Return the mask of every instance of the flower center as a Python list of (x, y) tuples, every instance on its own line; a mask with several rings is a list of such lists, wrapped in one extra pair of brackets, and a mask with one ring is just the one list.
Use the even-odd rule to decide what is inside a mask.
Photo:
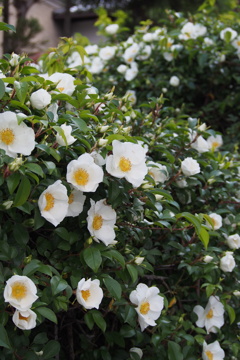
[(145, 302), (141, 304), (140, 308), (140, 312), (142, 315), (146, 315), (149, 311), (150, 310), (150, 306), (149, 302)]
[(213, 316), (213, 311), (214, 310), (210, 309), (206, 316), (207, 319), (211, 319)]
[(240, 41), (237, 41), (237, 45), (240, 46)]
[(130, 171), (132, 166), (131, 163), (132, 162), (128, 159), (124, 157), (121, 157), (120, 161), (119, 162), (119, 166), (121, 170), (121, 171), (126, 172)]
[(133, 57), (132, 57), (127, 60), (130, 64), (133, 60)]
[(81, 290), (81, 293), (84, 300), (87, 301), (90, 295), (90, 291), (88, 290)]
[(18, 300), (19, 300), (23, 299), (26, 295), (27, 293), (27, 289), (26, 285), (20, 282), (15, 282), (12, 286), (12, 297)]
[(216, 141), (212, 143), (212, 148), (214, 149), (220, 146), (219, 142)]
[(1, 141), (7, 145), (11, 145), (14, 142), (15, 136), (12, 130), (8, 128), (5, 129), (0, 132)]
[(54, 206), (54, 200), (55, 200), (53, 195), (50, 193), (46, 193), (45, 196), (46, 201), (46, 205), (44, 209), (44, 211), (48, 211), (52, 209)]
[(103, 219), (101, 215), (95, 215), (93, 219), (92, 226), (94, 230), (98, 230), (102, 227), (103, 221)]
[(209, 360), (213, 360), (213, 355), (211, 351), (207, 351), (205, 352)]
[(19, 316), (19, 320), (23, 320), (28, 321), (30, 317), (31, 316), (26, 317), (22, 316), (20, 312)]
[(89, 175), (88, 173), (85, 169), (79, 168), (81, 169), (76, 170), (74, 174), (74, 179), (75, 181), (78, 185), (83, 186), (87, 184), (89, 179)]
[(61, 93), (62, 91), (63, 93), (64, 87), (58, 87), (58, 89)]
[(72, 204), (74, 200), (74, 195), (72, 192), (69, 196), (68, 201), (69, 204)]

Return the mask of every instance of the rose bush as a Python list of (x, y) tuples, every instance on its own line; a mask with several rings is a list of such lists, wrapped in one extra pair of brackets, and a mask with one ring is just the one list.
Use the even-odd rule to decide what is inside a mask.
[[(208, 118), (198, 119), (178, 111), (178, 98), (170, 106), (158, 87), (158, 96), (147, 96), (139, 102), (139, 93), (120, 96), (121, 86), (114, 91), (110, 84), (112, 74), (109, 69), (108, 91), (104, 92), (92, 82), (94, 75), (85, 66), (67, 67), (67, 59), (76, 51), (82, 60), (86, 51), (72, 39), (63, 39), (58, 47), (36, 64), (24, 55), (13, 58), (7, 54), (0, 62), (3, 76), (0, 80), (1, 122), (0, 134), (1, 168), (0, 214), (1, 218), (0, 261), (1, 272), (0, 313), (0, 360), (79, 359), (90, 360), (155, 359), (160, 355), (163, 360), (186, 360), (223, 358), (236, 359), (240, 356), (239, 333), (240, 314), (239, 305), (240, 257), (238, 240), (240, 225), (239, 205), (240, 159), (236, 148), (230, 152), (225, 147), (224, 138), (220, 145), (205, 145), (212, 136), (219, 141), (220, 134), (209, 127)], [(31, 101), (40, 89), (43, 96), (40, 107)], [(203, 27), (193, 28), (194, 41), (203, 35)], [(125, 56), (131, 64), (130, 57), (136, 58), (137, 45)], [(107, 78), (104, 72), (103, 85)], [(134, 79), (129, 90), (134, 88)]]

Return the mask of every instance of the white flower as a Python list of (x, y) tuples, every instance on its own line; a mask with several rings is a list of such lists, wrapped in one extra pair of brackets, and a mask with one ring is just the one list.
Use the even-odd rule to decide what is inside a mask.
[(238, 290), (234, 290), (233, 293), (234, 296), (239, 297), (240, 297), (240, 291)]
[(29, 309), (25, 311), (22, 311), (16, 310), (12, 318), (13, 321), (16, 326), (22, 330), (28, 330), (32, 329), (36, 327), (36, 313)]
[(37, 294), (37, 289), (34, 283), (31, 279), (26, 276), (13, 275), (12, 277), (7, 280), (3, 295), (4, 295), (5, 302), (9, 302), (12, 306), (21, 311), (25, 311), (29, 309), (32, 305), (38, 298)]
[(57, 72), (49, 76), (49, 80), (57, 84), (56, 88), (62, 93), (71, 96), (75, 89), (75, 85), (74, 84), (75, 78), (71, 75), (67, 73), (61, 73)]
[(178, 87), (180, 83), (180, 81), (178, 77), (176, 76), (172, 76), (169, 81), (169, 84), (175, 87)]
[(111, 24), (107, 26), (106, 26), (105, 30), (108, 34), (112, 35), (116, 34), (119, 28), (119, 25), (117, 24)]
[(232, 249), (236, 249), (240, 248), (240, 238), (239, 234), (234, 234), (227, 237), (227, 242), (228, 246)]
[(100, 51), (99, 52), (99, 56), (102, 60), (106, 61), (112, 59), (115, 54), (116, 50), (116, 47), (114, 46), (107, 46), (103, 48), (102, 47)]
[(183, 188), (187, 187), (188, 185), (186, 180), (184, 179), (179, 179), (181, 180), (176, 180), (176, 183), (178, 187)]
[(203, 346), (202, 359), (205, 360), (223, 360), (225, 356), (225, 353), (221, 347), (218, 341), (214, 341), (213, 343), (209, 344), (207, 344), (204, 340)]
[(117, 67), (117, 71), (122, 74), (126, 74), (124, 73), (126, 72), (128, 68), (127, 65), (123, 64), (121, 64)]
[(208, 303), (205, 309), (202, 306), (198, 305), (194, 307), (193, 312), (197, 313), (198, 319), (196, 322), (196, 325), (201, 328), (205, 327), (207, 332), (208, 333), (212, 332), (215, 333), (217, 332), (217, 328), (219, 329), (223, 326), (224, 322), (224, 307), (217, 296), (210, 296), (209, 299)]
[(144, 260), (144, 257), (137, 256), (136, 258), (135, 256), (134, 263), (137, 265), (141, 265)]
[(82, 59), (78, 51), (74, 51), (69, 57), (68, 56), (67, 63), (70, 68), (78, 67), (76, 66), (81, 66), (83, 63)]
[(64, 146), (73, 144), (76, 140), (71, 134), (72, 130), (72, 126), (64, 124), (63, 124), (60, 126), (64, 133), (66, 139), (66, 143), (63, 137), (58, 133), (56, 135), (56, 140), (59, 145)]
[[(217, 230), (222, 227), (222, 219), (221, 215), (214, 213), (212, 213), (208, 215), (211, 219), (213, 223), (213, 229), (216, 230)], [(212, 225), (208, 222), (206, 222), (206, 226), (210, 229), (212, 229)]]
[(86, 197), (80, 190), (73, 189), (70, 194), (68, 198), (68, 210), (66, 216), (69, 217), (69, 216), (74, 217), (78, 216), (83, 210), (83, 208)]
[(65, 217), (68, 211), (68, 201), (67, 188), (62, 184), (61, 180), (57, 180), (56, 182), (51, 185), (47, 187), (47, 189), (43, 191), (39, 198), (38, 203), (39, 208), (42, 216), (56, 227)]
[(58, 104), (55, 102), (51, 104), (48, 108), (48, 112), (52, 112), (53, 116), (53, 121), (57, 122), (58, 118), (58, 113), (57, 113), (59, 105), (58, 107)]
[(236, 265), (232, 252), (227, 251), (224, 256), (220, 259), (220, 269), (225, 272), (232, 272)]
[(138, 320), (142, 331), (148, 326), (155, 326), (156, 324), (155, 320), (158, 319), (164, 306), (163, 297), (159, 295), (159, 290), (156, 286), (149, 287), (142, 283), (138, 283), (136, 290), (133, 290), (130, 294), (130, 301), (137, 306), (136, 311), (138, 314)]
[(137, 76), (138, 72), (138, 68), (137, 66), (133, 66), (129, 68), (128, 68), (125, 73), (125, 76), (124, 77), (126, 81), (131, 81)]
[(9, 62), (11, 66), (17, 66), (19, 61), (20, 56), (18, 55), (13, 52), (11, 55), (11, 58)]
[(166, 166), (161, 164), (152, 162), (151, 161), (147, 163), (148, 167), (148, 173), (154, 180), (156, 184), (163, 183), (168, 179), (168, 172)]
[(183, 27), (181, 30), (181, 34), (179, 36), (180, 39), (185, 40), (191, 39), (195, 39), (200, 36), (204, 36), (206, 34), (207, 30), (208, 29), (204, 26), (200, 24), (194, 24), (191, 22), (187, 22)]
[(30, 99), (30, 100), (32, 107), (37, 109), (40, 110), (44, 109), (47, 106), (51, 103), (51, 96), (47, 91), (43, 89), (39, 89), (31, 94)]
[(127, 90), (125, 96), (131, 103), (133, 105), (135, 104), (137, 100), (136, 93), (134, 90)]
[(200, 172), (200, 167), (197, 161), (191, 157), (188, 157), (182, 161), (181, 165), (181, 169), (184, 175), (189, 177), (190, 176), (197, 174)]
[(98, 187), (99, 183), (103, 181), (103, 171), (101, 167), (95, 164), (93, 157), (90, 154), (86, 153), (79, 156), (78, 160), (72, 160), (67, 166), (67, 173), (66, 177), (68, 182), (72, 184), (76, 188), (85, 192), (92, 192), (96, 191), (97, 187)]
[(76, 294), (77, 301), (86, 309), (90, 309), (94, 308), (98, 309), (103, 297), (103, 292), (100, 286), (100, 282), (98, 279), (90, 280), (92, 279), (85, 280), (85, 278), (82, 278), (78, 283)]
[(232, 46), (237, 49), (238, 53), (240, 50), (240, 36), (236, 36), (238, 37), (236, 38), (232, 41)]
[(106, 164), (106, 160), (102, 157), (103, 156), (96, 151), (94, 151), (89, 154), (93, 157), (95, 164), (97, 164), (98, 166), (102, 166)]
[(204, 255), (203, 261), (206, 263), (210, 263), (213, 259), (213, 257), (208, 255), (206, 255), (205, 257)]
[(18, 123), (17, 117), (15, 113), (10, 111), (7, 111), (0, 114), (0, 148), (4, 150), (8, 156), (13, 157), (17, 157), (17, 153), (20, 153), (24, 155), (30, 155), (35, 147), (35, 135), (33, 129), (27, 126), (24, 122)]
[(133, 43), (131, 46), (126, 49), (123, 55), (123, 58), (125, 62), (130, 64), (131, 63), (132, 63), (139, 52), (140, 48), (138, 44), (137, 43)]
[(96, 44), (92, 45), (87, 45), (85, 48), (85, 50), (88, 55), (92, 55), (97, 53), (98, 51), (98, 45)]
[(139, 60), (144, 60), (148, 59), (151, 54), (152, 50), (151, 46), (149, 45), (145, 45), (145, 46), (141, 48), (140, 54), (136, 57)]
[(209, 144), (209, 148), (213, 150), (214, 151), (219, 148), (223, 144), (223, 140), (221, 135), (215, 135), (217, 136), (212, 136), (208, 137), (207, 142)]
[(93, 237), (95, 241), (99, 242), (98, 240), (102, 241), (106, 246), (116, 243), (115, 238), (115, 233), (114, 228), (116, 221), (116, 212), (111, 206), (106, 204), (106, 199), (103, 199), (95, 203), (91, 198), (91, 206), (88, 212), (87, 222), (88, 224), (88, 229), (90, 233)]
[(230, 41), (234, 40), (237, 37), (238, 33), (236, 31), (229, 27), (228, 27), (224, 29), (220, 32), (220, 37), (222, 40), (226, 40), (225, 39), (227, 33), (230, 34)]
[[(191, 143), (191, 147), (196, 150), (200, 153), (203, 153), (209, 151), (209, 144), (200, 134), (197, 138), (197, 132), (191, 130), (189, 136)], [(195, 142), (194, 140), (195, 138)]]
[(147, 32), (149, 33), (146, 33), (144, 34), (142, 39), (144, 40), (142, 41), (148, 42), (152, 42), (154, 40), (154, 36), (153, 33)]
[(106, 163), (106, 168), (107, 172), (114, 176), (118, 178), (125, 178), (129, 182), (135, 187), (137, 187), (141, 185), (148, 171), (145, 161), (147, 149), (143, 147), (139, 144), (128, 142), (123, 143), (115, 139), (112, 143), (113, 147), (113, 154), (108, 156)]
[(142, 359), (143, 353), (143, 352), (140, 348), (136, 347), (133, 347), (129, 349), (130, 353), (133, 352), (131, 353), (136, 353), (139, 357), (139, 359)]
[(208, 46), (214, 45), (214, 41), (210, 38), (209, 37), (205, 37), (203, 41), (204, 41), (204, 45), (205, 44)]
[(104, 63), (100, 57), (96, 57), (92, 60), (91, 65), (89, 68), (89, 71), (94, 74), (98, 74), (99, 73), (103, 70), (104, 66)]

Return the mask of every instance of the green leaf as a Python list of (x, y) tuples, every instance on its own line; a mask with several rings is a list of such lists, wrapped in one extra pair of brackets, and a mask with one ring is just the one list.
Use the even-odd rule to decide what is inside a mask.
[(135, 282), (138, 278), (138, 272), (137, 268), (133, 265), (131, 264), (127, 264), (126, 266), (129, 273), (131, 277), (133, 282)]
[(60, 352), (60, 343), (54, 340), (50, 340), (44, 347), (43, 350), (43, 360), (53, 358), (55, 356)]
[(126, 140), (126, 137), (122, 135), (118, 134), (111, 134), (113, 135), (109, 135), (106, 139), (108, 140), (108, 143), (112, 143), (113, 140)]
[(57, 276), (53, 276), (50, 281), (52, 292), (53, 296), (54, 296), (66, 289), (68, 285), (66, 281)]
[(6, 23), (4, 22), (0, 22), (0, 30), (7, 31), (11, 31), (16, 32), (16, 30), (14, 26)]
[(16, 91), (17, 96), (20, 102), (23, 104), (25, 101), (28, 89), (28, 83), (26, 82), (17, 82), (17, 80), (14, 84), (14, 87)]
[(41, 264), (39, 260), (33, 259), (35, 260), (33, 260), (29, 263), (27, 264), (23, 270), (23, 275), (27, 276), (31, 276), (34, 273), (39, 269), (40, 265)]
[(9, 340), (7, 332), (2, 324), (0, 324), (0, 347), (4, 347), (8, 349), (11, 349), (12, 348)]
[(31, 114), (31, 112), (29, 108), (25, 105), (19, 101), (13, 100), (11, 100), (10, 103), (13, 107), (19, 108), (24, 110), (30, 114)]
[(183, 356), (180, 345), (172, 341), (169, 341), (168, 344), (168, 360), (183, 360)]
[(14, 206), (19, 206), (24, 204), (27, 200), (30, 194), (31, 189), (31, 185), (30, 182), (27, 177), (23, 177), (21, 180), (20, 184), (19, 186), (15, 197)]
[(2, 99), (5, 93), (5, 86), (4, 82), (0, 79), (0, 99)]
[(226, 306), (225, 306), (228, 313), (229, 318), (230, 322), (231, 325), (234, 321), (235, 321), (236, 317), (235, 311), (230, 305), (226, 304)]
[(119, 283), (111, 277), (106, 277), (108, 278), (104, 278), (103, 281), (107, 288), (109, 292), (113, 297), (114, 298), (118, 300), (121, 298), (122, 290), (122, 289)]
[(42, 177), (44, 177), (44, 174), (42, 169), (41, 166), (37, 165), (39, 164), (31, 163), (26, 163), (24, 164), (25, 168), (26, 168), (32, 172), (33, 172)]
[(205, 248), (206, 249), (207, 249), (209, 242), (209, 234), (207, 230), (203, 227), (202, 226), (199, 232), (197, 229), (196, 233), (197, 231), (197, 234), (202, 242)]
[(92, 315), (92, 313), (91, 312), (87, 312), (84, 316), (84, 320), (90, 331), (91, 330), (92, 330), (94, 325), (94, 321)]
[(7, 178), (7, 183), (8, 189), (10, 194), (14, 194), (13, 193), (17, 187), (20, 181), (21, 177), (21, 175), (17, 172), (14, 173)]
[(72, 117), (72, 120), (80, 130), (84, 133), (88, 132), (90, 130), (87, 126), (86, 122), (82, 119), (80, 118)]
[(111, 259), (113, 258), (114, 259), (123, 267), (121, 268), (125, 268), (125, 260), (123, 256), (116, 250), (110, 250), (105, 252), (101, 255), (104, 256), (109, 257)]
[(105, 332), (106, 328), (106, 323), (102, 315), (99, 311), (94, 310), (94, 311), (91, 312), (92, 314), (93, 319), (97, 326), (104, 332)]
[(19, 224), (15, 223), (13, 230), (13, 234), (15, 239), (17, 243), (25, 247), (28, 242), (29, 238), (29, 234), (25, 227), (21, 224)]
[(67, 241), (69, 241), (69, 233), (66, 228), (62, 227), (59, 227), (55, 229), (54, 232), (58, 234), (58, 236)]
[(50, 309), (46, 307), (37, 307), (39, 308), (35, 308), (34, 311), (38, 314), (53, 322), (57, 324), (57, 318), (54, 312)]
[(200, 233), (201, 229), (201, 224), (199, 220), (193, 215), (187, 212), (182, 212), (184, 213), (177, 214), (176, 217), (178, 219), (182, 217), (183, 217), (189, 222), (194, 225), (195, 229)]
[(90, 248), (85, 249), (83, 253), (83, 257), (87, 265), (95, 272), (97, 272), (102, 262), (102, 259), (100, 251), (96, 248), (92, 247), (88, 247)]

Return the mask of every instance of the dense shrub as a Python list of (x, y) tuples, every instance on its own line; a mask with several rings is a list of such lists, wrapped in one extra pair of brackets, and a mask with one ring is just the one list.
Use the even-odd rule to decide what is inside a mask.
[[(222, 136), (197, 118), (184, 115), (175, 103), (170, 104), (161, 94), (161, 87), (155, 97), (147, 93), (137, 106), (134, 92), (117, 96), (118, 89), (106, 92), (98, 91), (91, 83), (91, 73), (81, 66), (64, 69), (70, 54), (76, 51), (83, 56), (83, 48), (69, 39), (63, 39), (62, 43), (43, 58), (38, 70), (26, 56), (11, 54), (1, 60), (2, 77), (0, 84), (1, 111), (0, 116), (1, 182), (0, 295), (0, 359), (102, 359), (106, 360), (139, 359), (154, 359), (160, 356), (165, 360), (224, 359), (237, 359), (240, 353), (239, 336), (240, 311), (239, 306), (240, 219), (239, 210), (239, 155), (236, 148), (230, 152), (225, 149)], [(128, 89), (134, 89), (134, 81), (128, 83)]]

